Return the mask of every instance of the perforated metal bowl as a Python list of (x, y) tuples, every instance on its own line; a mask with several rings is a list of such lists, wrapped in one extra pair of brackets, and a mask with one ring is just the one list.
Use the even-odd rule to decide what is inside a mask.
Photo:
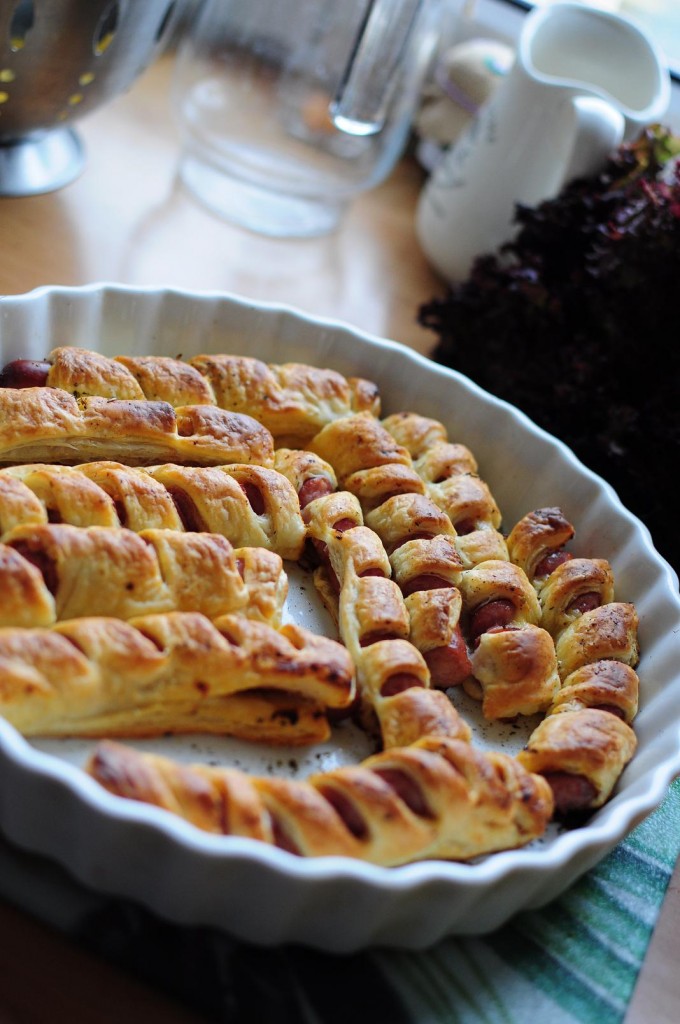
[(0, 0), (0, 195), (13, 196), (36, 194), (62, 187), (79, 175), (84, 163), (83, 146), (71, 123), (125, 91), (158, 54), (168, 39), (188, 0)]

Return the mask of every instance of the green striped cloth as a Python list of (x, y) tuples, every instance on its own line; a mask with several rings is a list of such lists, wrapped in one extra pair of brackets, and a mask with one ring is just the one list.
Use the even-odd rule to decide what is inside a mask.
[(563, 896), (539, 911), (521, 913), (499, 931), (485, 937), (446, 938), (424, 952), (375, 949), (342, 957), (293, 946), (265, 949), (245, 944), (211, 928), (183, 928), (162, 920), (140, 906), (85, 890), (52, 863), (17, 851), (0, 840), (0, 895), (69, 934), (76, 941), (213, 1020), (230, 1024), (526, 1024), (534, 1019), (559, 1024), (617, 1024), (624, 1018), (680, 848), (680, 779), (673, 784), (663, 805)]
[(392, 987), (397, 990), (413, 1021), (457, 1024), (524, 1024), (533, 1017), (555, 1024), (616, 1024), (623, 1019), (680, 849), (680, 780), (675, 781), (664, 804), (564, 895), (540, 911), (522, 913), (500, 931), (480, 939), (448, 939), (424, 953), (381, 953), (378, 960)]

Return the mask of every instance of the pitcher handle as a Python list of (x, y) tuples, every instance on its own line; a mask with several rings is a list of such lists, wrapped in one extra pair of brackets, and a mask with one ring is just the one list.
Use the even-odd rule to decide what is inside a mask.
[(362, 136), (374, 134), (380, 131), (386, 119), (395, 81), (395, 73), (399, 67), (416, 21), (429, 0), (371, 0), (359, 30), (337, 92), (331, 104), (330, 111), (336, 128), (350, 134)]
[(626, 122), (622, 114), (609, 103), (596, 97), (586, 96), (578, 96), (571, 99), (574, 116), (574, 137), (570, 157), (566, 164), (562, 185), (576, 178), (590, 176), (601, 170), (603, 164), (615, 149), (620, 146), (624, 138)]

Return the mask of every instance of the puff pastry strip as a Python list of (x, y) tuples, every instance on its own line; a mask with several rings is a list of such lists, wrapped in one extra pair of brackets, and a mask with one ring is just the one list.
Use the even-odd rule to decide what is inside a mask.
[(460, 740), (425, 738), (410, 746), (381, 752), (355, 767), (340, 768), (299, 782), (273, 778), (249, 777), (235, 769), (180, 765), (159, 756), (139, 753), (112, 741), (99, 744), (86, 770), (111, 793), (157, 805), (210, 832), (255, 838), (301, 856), (347, 855), (387, 867), (433, 857), (464, 861), (482, 854), (522, 845), (543, 832), (552, 807), (550, 789), (541, 777), (529, 774), (511, 758), (501, 754), (482, 754)]
[(471, 678), (463, 684), (468, 693), (482, 701), (483, 714), (489, 719), (512, 718), (518, 715), (531, 715), (547, 709), (559, 688), (560, 682), (553, 642), (548, 632), (539, 625), (541, 616), (540, 606), (533, 587), (521, 568), (503, 560), (487, 560), (463, 572), (460, 583), (466, 615), (465, 631), (471, 646)]
[[(113, 359), (96, 352), (71, 346), (52, 349), (42, 366), (45, 386), (61, 389), (74, 395), (164, 402), (176, 407), (208, 404), (230, 411), (247, 413), (263, 424), (278, 438), (288, 437), (297, 443), (312, 436), (327, 423), (338, 417), (365, 410), (377, 415), (380, 407), (378, 388), (372, 382), (354, 377), (346, 378), (335, 371), (297, 363), (267, 364), (251, 357), (201, 354), (186, 361), (159, 356), (119, 356)], [(3, 373), (4, 380), (21, 381), (21, 365), (8, 364)]]
[(273, 467), (273, 439), (269, 431), (248, 415), (228, 412), (209, 406), (186, 406), (175, 409), (167, 403), (92, 397), (78, 398), (52, 387), (0, 388), (0, 465), (33, 462), (52, 462), (75, 464), (90, 460), (111, 459), (135, 465), (146, 465), (169, 461), (192, 465), (235, 463), (253, 463)]
[(634, 667), (638, 662), (637, 615), (633, 605), (614, 601), (614, 579), (610, 565), (602, 559), (574, 558), (566, 547), (575, 530), (558, 507), (549, 507), (532, 511), (515, 525), (507, 540), (512, 559), (527, 568), (537, 592), (542, 611), (542, 620), (554, 637), (558, 668), (562, 683), (543, 722), (535, 729), (518, 758), (524, 765), (545, 775), (553, 789), (557, 814), (564, 816), (596, 809), (606, 802), (636, 747), (636, 738), (631, 725), (638, 706), (639, 683)]
[[(378, 535), (390, 558), (397, 583), (408, 598), (407, 610), (410, 624), (410, 639), (424, 655), (436, 687), (458, 685), (470, 673), (467, 652), (459, 627), (460, 602), (456, 593), (450, 589), (435, 596), (415, 592), (444, 587), (457, 579), (462, 564), (456, 548), (456, 534), (447, 515), (424, 493), (424, 483), (413, 468), (409, 451), (398, 443), (377, 419), (365, 415), (350, 417), (327, 426), (311, 442), (312, 449), (333, 464), (340, 482), (358, 497), (368, 527)], [(318, 584), (323, 593), (323, 576)]]
[(399, 587), (389, 578), (391, 566), (378, 535), (363, 525), (359, 501), (348, 492), (340, 491), (311, 501), (303, 511), (310, 538), (322, 563), (315, 575), (315, 582), (329, 610), (338, 624), (340, 632), (357, 668), (359, 711), (364, 727), (377, 733), (384, 746), (396, 746), (411, 742), (419, 736), (433, 734), (469, 739), (470, 733), (446, 695), (430, 689), (430, 673), (426, 659), (408, 639), (411, 629), (409, 611)]
[(500, 532), (501, 518), (500, 512), (488, 486), (479, 476), (476, 459), (467, 447), (461, 444), (449, 442), (446, 428), (439, 421), (410, 412), (403, 412), (386, 417), (382, 422), (384, 427), (398, 443), (407, 449), (412, 457), (414, 469), (423, 481), (427, 496), (447, 514), (456, 532), (456, 544), (466, 569), (488, 559), (508, 559), (508, 553), (504, 538)]
[(297, 494), (285, 476), (271, 469), (248, 465), (208, 467), (190, 467), (171, 464), (149, 467), (129, 467), (117, 462), (99, 461), (75, 467), (46, 464), (27, 464), (0, 469), (0, 538), (17, 525), (64, 523), (76, 526), (122, 526), (137, 532), (147, 529), (168, 529), (177, 531), (219, 533), (236, 546), (263, 547), (274, 551), (287, 559), (299, 559), (307, 533), (301, 517)]
[(292, 625), (276, 630), (266, 624), (248, 621), (234, 614), (212, 621), (193, 611), (139, 617), (128, 622), (107, 617), (89, 617), (63, 622), (47, 629), (0, 629), (0, 713), (24, 735), (119, 736), (149, 736), (172, 732), (235, 733), (243, 738), (280, 742), (304, 742), (328, 736), (325, 708), (347, 708), (354, 695), (354, 671), (342, 645)]
[(196, 610), (212, 618), (233, 611), (278, 623), (287, 591), (287, 581), (280, 556), (260, 549), (236, 549), (223, 537), (208, 533), (184, 534), (163, 530), (147, 530), (138, 534), (118, 528), (95, 527), (85, 528), (54, 524), (14, 528), (0, 547), (0, 626), (44, 626), (60, 620), (89, 615), (108, 615), (126, 619), (142, 614), (179, 610)]

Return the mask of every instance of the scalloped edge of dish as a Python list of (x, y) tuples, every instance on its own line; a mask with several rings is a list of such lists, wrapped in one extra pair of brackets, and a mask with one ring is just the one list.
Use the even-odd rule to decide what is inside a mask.
[[(523, 849), (499, 853), (470, 864), (430, 860), (392, 869), (339, 857), (304, 860), (252, 840), (209, 835), (156, 808), (113, 797), (76, 767), (35, 749), (0, 720), (0, 825), (10, 841), (56, 860), (82, 882), (98, 890), (134, 899), (178, 923), (222, 927), (242, 940), (266, 945), (297, 941), (333, 952), (352, 952), (371, 944), (422, 949), (447, 934), (482, 934), (503, 925), (515, 912), (545, 905), (591, 867), (662, 802), (671, 780), (680, 773), (680, 716), (669, 719), (668, 708), (680, 707), (680, 671), (676, 668), (680, 617), (676, 574), (655, 550), (646, 526), (624, 508), (611, 486), (587, 469), (566, 446), (532, 423), (522, 412), (488, 394), (466, 378), (393, 341), (377, 338), (339, 321), (309, 316), (288, 306), (249, 301), (227, 293), (134, 287), (103, 282), (76, 288), (54, 286), (0, 299), (0, 352), (4, 359), (45, 353), (45, 344), (79, 344), (109, 352), (154, 350), (177, 356), (189, 331), (208, 342), (204, 347), (257, 355), (266, 360), (300, 359), (379, 380), (389, 411), (409, 407), (445, 421), (452, 436), (471, 446), (503, 512), (512, 507), (511, 521), (533, 508), (558, 503), (552, 496), (562, 491), (579, 510), (575, 515), (578, 550), (611, 558), (619, 596), (636, 604), (640, 617), (642, 702), (636, 724), (639, 746), (612, 799), (587, 825)], [(428, 408), (416, 398), (423, 379), (428, 379)], [(258, 338), (256, 350), (242, 342), (245, 335)]]

